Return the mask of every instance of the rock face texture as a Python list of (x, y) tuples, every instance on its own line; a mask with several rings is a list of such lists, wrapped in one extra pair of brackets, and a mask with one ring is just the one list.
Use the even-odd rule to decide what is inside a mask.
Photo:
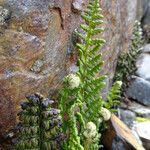
[[(16, 115), (19, 108), (20, 102), (24, 100), (26, 95), (28, 95), (34, 92), (39, 92), (46, 96), (50, 96), (55, 98), (57, 91), (61, 86), (62, 79), (69, 69), (70, 68), (74, 68), (77, 56), (75, 45), (76, 41), (76, 37), (72, 34), (75, 29), (78, 28), (81, 22), (80, 13), (85, 7), (88, 1), (84, 0), (9, 0), (0, 0), (0, 14), (4, 14), (0, 16), (0, 139), (2, 139), (10, 130), (14, 128), (17, 119)], [(102, 36), (106, 39), (107, 43), (102, 49), (105, 62), (104, 68), (102, 70), (102, 74), (108, 74), (110, 82), (113, 76), (118, 55), (122, 52), (128, 50), (132, 29), (136, 15), (136, 8), (137, 0), (119, 0), (113, 1), (108, 0), (100, 2), (103, 9), (103, 14), (105, 17), (105, 32)]]

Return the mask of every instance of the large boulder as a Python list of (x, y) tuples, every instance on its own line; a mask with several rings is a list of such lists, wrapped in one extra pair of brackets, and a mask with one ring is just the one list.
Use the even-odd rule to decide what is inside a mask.
[[(76, 37), (72, 36), (73, 31), (78, 28), (81, 22), (80, 13), (87, 3), (87, 1), (77, 0), (71, 1), (73, 0), (0, 0), (1, 11), (8, 10), (9, 13), (5, 14), (1, 20), (2, 23), (0, 27), (0, 74), (0, 139), (2, 139), (10, 130), (14, 128), (17, 119), (16, 115), (19, 108), (20, 102), (24, 100), (25, 96), (35, 92), (39, 92), (46, 96), (51, 95), (54, 99), (57, 95), (57, 91), (61, 86), (62, 80), (71, 66), (75, 66), (77, 55), (75, 46), (76, 41)], [(137, 0), (121, 0), (111, 1), (101, 1), (105, 23), (105, 32), (102, 36), (107, 40), (106, 44), (102, 49), (105, 62), (104, 66), (102, 70), (102, 74), (108, 74), (108, 89), (114, 74), (118, 54), (124, 51), (128, 51), (131, 37), (132, 29), (136, 15), (136, 8)]]

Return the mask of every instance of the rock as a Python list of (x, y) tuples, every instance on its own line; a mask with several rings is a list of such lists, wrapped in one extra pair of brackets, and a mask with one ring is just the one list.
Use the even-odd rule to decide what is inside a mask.
[[(110, 150), (110, 149), (114, 148), (114, 150), (145, 150), (143, 146), (140, 144), (138, 139), (137, 139), (129, 128), (116, 116), (113, 113), (110, 120), (110, 126), (107, 130), (103, 135), (102, 137), (102, 141), (104, 145), (105, 148)], [(121, 148), (123, 149), (118, 149)]]
[(132, 126), (133, 122), (134, 121), (136, 117), (135, 113), (129, 110), (119, 109), (118, 114), (119, 112), (119, 118), (129, 127), (131, 127)]
[(121, 103), (121, 108), (130, 110), (131, 111), (137, 114), (135, 115), (138, 116), (146, 118), (150, 118), (150, 108), (142, 105), (138, 103), (134, 102), (131, 102), (133, 103), (129, 103), (131, 104), (127, 106), (128, 105), (122, 104)]
[[(144, 11), (143, 11), (143, 18), (142, 18), (142, 23), (144, 26), (145, 24), (149, 24), (150, 23), (150, 1), (149, 0), (145, 0), (143, 1), (143, 9)], [(144, 6), (144, 5), (146, 5)], [(145, 7), (145, 8), (144, 8)]]
[(150, 44), (146, 44), (143, 48), (143, 53), (150, 53)]
[(142, 122), (140, 123), (136, 122), (133, 127), (133, 129), (137, 132), (143, 143), (143, 146), (147, 149), (145, 150), (149, 150), (150, 148), (150, 122), (146, 121), (148, 122)]
[(4, 25), (6, 23), (10, 16), (10, 11), (7, 9), (1, 6), (0, 7), (0, 25)]
[(137, 70), (137, 75), (142, 78), (148, 80), (150, 80), (150, 67), (149, 69), (150, 61), (150, 55), (148, 54), (142, 54), (140, 60), (139, 59), (137, 63), (140, 65), (137, 65), (138, 69)]
[(150, 67), (149, 69), (150, 61), (150, 44), (148, 44), (143, 48), (143, 52), (139, 57), (136, 64), (137, 70), (137, 72), (136, 72), (138, 76), (144, 79), (149, 80), (150, 78)]
[(146, 13), (146, 12), (148, 8), (148, 6), (149, 0), (137, 0), (137, 4), (138, 2), (137, 7), (138, 7), (137, 10), (137, 19), (140, 20), (141, 20)]
[(133, 82), (132, 80), (126, 92), (126, 94), (128, 97), (133, 99), (137, 101), (142, 104), (149, 106), (150, 106), (150, 82), (143, 79), (139, 77), (135, 77), (135, 79), (133, 79)]
[(84, 5), (85, 5), (84, 0), (74, 0), (72, 4), (73, 11), (75, 12), (79, 12), (83, 11)]
[[(111, 150), (125, 150), (129, 149), (129, 146), (126, 145), (125, 142), (122, 141), (119, 137), (115, 137), (112, 143), (112, 146)], [(130, 148), (131, 150), (131, 147)]]

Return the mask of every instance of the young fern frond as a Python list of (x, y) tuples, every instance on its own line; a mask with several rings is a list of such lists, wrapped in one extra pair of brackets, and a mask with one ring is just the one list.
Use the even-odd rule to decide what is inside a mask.
[[(82, 102), (77, 99), (78, 89), (77, 87), (79, 86), (80, 82), (79, 76), (71, 74), (64, 79), (64, 87), (60, 92), (60, 105), (61, 113), (63, 124), (62, 128), (64, 133), (65, 133), (67, 138), (65, 142), (64, 141), (63, 149), (66, 150), (74, 150), (78, 149), (79, 150), (83, 150), (83, 145), (82, 147), (81, 141), (80, 134), (78, 129), (80, 128), (82, 131), (84, 128), (84, 121), (80, 112), (82, 112)], [(80, 122), (79, 127), (77, 125), (78, 122)]]
[(119, 99), (121, 98), (120, 93), (121, 93), (120, 88), (121, 90), (122, 82), (120, 81), (116, 81), (118, 82), (115, 82), (108, 94), (105, 102), (104, 103), (104, 107), (111, 111), (112, 112), (116, 112), (115, 106), (116, 107), (119, 103), (120, 105)]
[(62, 124), (60, 114), (59, 116), (60, 111), (57, 109), (51, 108), (51, 103), (52, 105), (53, 101), (43, 97), (43, 96), (39, 94), (35, 94), (27, 97), (28, 101), (23, 103), (21, 106), (22, 106), (22, 110), (19, 114), (20, 119), (20, 123), (18, 125), (18, 135), (19, 135), (17, 144), (16, 145), (16, 150), (44, 150), (57, 149), (57, 150), (61, 149), (61, 136), (62, 138), (61, 130), (61, 126)]

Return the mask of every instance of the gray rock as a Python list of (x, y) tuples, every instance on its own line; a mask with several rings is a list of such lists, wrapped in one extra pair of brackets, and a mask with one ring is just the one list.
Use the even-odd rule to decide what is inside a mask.
[[(138, 76), (144, 79), (149, 80), (150, 80), (150, 66), (149, 68), (150, 64), (150, 54), (146, 53), (142, 53), (144, 54), (141, 54), (137, 61), (136, 65), (137, 67), (137, 72), (136, 72)], [(150, 50), (150, 44), (149, 46), (147, 45), (148, 46), (144, 48), (145, 52), (149, 52)]]
[[(113, 141), (112, 144), (112, 146), (111, 150), (135, 150), (135, 148), (133, 148), (133, 146), (126, 142), (122, 139), (121, 138), (116, 136)], [(141, 150), (139, 149), (138, 149), (136, 150)], [(143, 150), (143, 149), (142, 148), (142, 150)]]
[(128, 106), (124, 104), (121, 104), (121, 108), (126, 109), (132, 110), (131, 111), (136, 113), (136, 115), (142, 117), (146, 118), (150, 118), (150, 107), (144, 106), (138, 103), (134, 102), (133, 102)]
[(150, 51), (150, 44), (146, 44), (143, 48), (143, 52), (145, 53), (149, 53)]
[(126, 92), (126, 95), (130, 98), (134, 99), (134, 100), (138, 101), (138, 102), (148, 106), (150, 106), (150, 82), (143, 79), (139, 77), (137, 77), (132, 81), (131, 82), (131, 83), (128, 88)]
[(120, 118), (127, 126), (131, 127), (131, 124), (132, 126), (134, 119), (135, 121), (136, 116), (135, 113), (129, 110), (119, 109), (119, 112)]
[(121, 139), (117, 138), (116, 137), (113, 141), (112, 146), (112, 150), (127, 150), (127, 148), (125, 148), (125, 144), (124, 143)]
[(146, 13), (147, 9), (148, 9), (148, 5), (146, 4), (150, 3), (148, 1), (150, 0), (137, 0), (137, 19), (140, 20), (141, 20)]
[(143, 10), (144, 8), (143, 14), (144, 12), (142, 20), (143, 25), (148, 24), (150, 23), (150, 1), (148, 0), (143, 0)]
[(150, 122), (146, 121), (148, 122), (144, 122), (136, 123), (134, 124), (133, 129), (137, 132), (143, 143), (143, 146), (148, 150), (150, 149), (150, 129), (149, 131), (150, 127)]

